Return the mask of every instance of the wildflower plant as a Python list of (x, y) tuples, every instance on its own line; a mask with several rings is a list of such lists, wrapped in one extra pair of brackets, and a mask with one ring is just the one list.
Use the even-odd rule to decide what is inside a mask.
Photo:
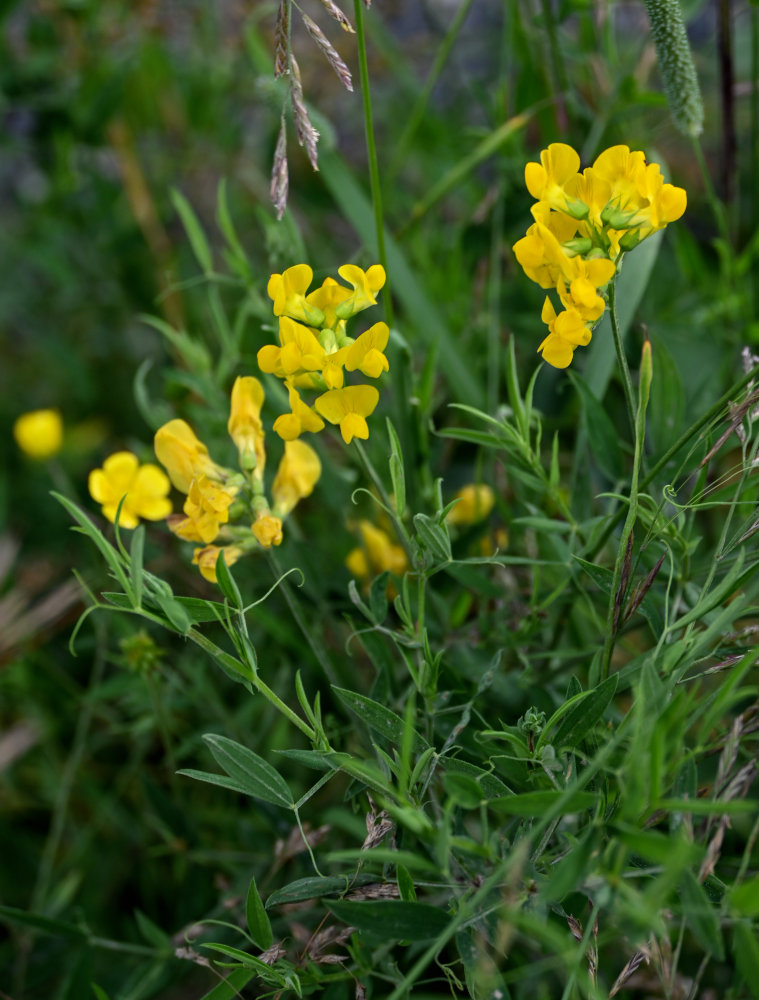
[[(514, 247), (518, 263), (545, 290), (543, 360), (565, 369), (608, 310), (632, 422), (620, 430), (605, 382), (569, 372), (562, 391), (524, 347), (522, 281), (501, 268), (507, 186), (484, 196), (469, 154), (436, 187), (429, 174), (420, 195), (435, 241), (414, 234), (400, 185), (384, 185), (392, 209), (383, 217), (376, 147), (370, 142), (374, 218), (337, 158), (323, 157), (323, 174), (374, 266), (344, 265), (315, 288), (313, 268), (347, 257), (326, 225), (314, 226), (316, 253), (290, 217), (247, 252), (221, 189), (218, 214), (226, 267), (187, 200), (175, 199), (201, 272), (182, 284), (187, 320), (151, 321), (171, 350), (160, 375), (143, 368), (134, 384), (161, 468), (119, 451), (91, 473), (89, 493), (113, 528), (61, 493), (59, 499), (102, 561), (81, 574), (90, 600), (71, 641), (93, 665), (88, 688), (66, 687), (81, 710), (62, 782), (52, 768), (45, 787), (62, 789), (31, 902), (13, 896), (0, 910), (22, 944), (16, 982), (32, 981), (36, 957), (62, 956), (68, 996), (83, 983), (101, 1000), (161, 1000), (170, 995), (403, 1000), (407, 997), (599, 1000), (628, 995), (752, 999), (759, 981), (757, 749), (759, 369), (749, 348), (743, 370), (724, 344), (723, 366), (687, 365), (676, 351), (676, 325), (659, 300), (696, 255), (685, 223), (667, 236), (678, 252), (649, 238), (683, 215), (687, 196), (632, 146), (612, 144), (584, 170), (572, 146), (548, 142), (538, 160), (524, 145), (524, 125), (551, 138), (553, 113), (589, 149), (596, 140), (560, 77), (584, 61), (563, 65), (558, 45), (543, 77), (521, 52), (555, 15), (547, 6), (539, 28), (520, 20), (508, 43), (518, 94), (536, 98), (509, 122), (493, 121), (478, 157), (510, 144), (503, 164), (523, 163), (535, 221)], [(655, 321), (646, 337), (627, 319), (636, 378), (627, 373), (615, 300), (620, 269), (638, 267), (643, 245), (662, 255), (649, 287)], [(446, 220), (429, 211), (443, 189), (469, 199), (463, 175), (474, 190), (466, 225), (489, 226), (490, 251), (445, 251)], [(79, 896), (93, 890), (89, 865), (99, 865), (106, 894), (140, 901), (106, 937)], [(91, 783), (67, 827), (68, 799), (86, 751), (114, 780), (93, 811)], [(687, 361), (715, 337), (705, 309), (688, 312)], [(279, 69), (292, 73), (289, 2), (281, 3), (275, 43)], [(81, 816), (96, 812), (99, 851), (76, 836)], [(441, 48), (421, 109), (434, 120), (431, 89), (448, 50)], [(357, 0), (355, 14), (366, 103), (366, 55)], [(452, 44), (472, 5), (464, 3), (445, 43)], [(140, 862), (123, 873), (123, 836)], [(392, 419), (375, 414), (388, 381)], [(621, 123), (603, 106), (610, 143)], [(372, 313), (383, 289), (384, 321)], [(719, 282), (740, 272), (734, 258)]]

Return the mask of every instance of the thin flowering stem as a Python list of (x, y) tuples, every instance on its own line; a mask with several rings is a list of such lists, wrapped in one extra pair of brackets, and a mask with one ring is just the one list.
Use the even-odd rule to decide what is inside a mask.
[(380, 477), (370, 460), (359, 439), (354, 439), (355, 450), (361, 465), (378, 494), (381, 501), (393, 521), (399, 539), (411, 564), (415, 563), (413, 549), (409, 536), (399, 514)]
[(616, 274), (609, 285), (609, 304), (610, 318), (616, 353), (618, 359), (631, 429), (635, 436), (636, 412), (635, 393), (629, 368), (626, 358), (617, 316), (616, 305)]
[(387, 255), (385, 243), (382, 198), (374, 130), (367, 57), (363, 7), (363, 0), (354, 0), (358, 54), (366, 138), (371, 190), (375, 219), (377, 246), (379, 261), (388, 275), (388, 280), (384, 300), (385, 315), (388, 325), (392, 328), (394, 324), (393, 306), (390, 291)]

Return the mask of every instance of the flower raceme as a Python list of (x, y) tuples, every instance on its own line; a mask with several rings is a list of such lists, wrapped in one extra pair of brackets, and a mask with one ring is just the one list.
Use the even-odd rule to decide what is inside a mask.
[(558, 313), (548, 297), (541, 314), (549, 333), (538, 348), (547, 362), (558, 369), (569, 366), (576, 348), (590, 343), (592, 328), (605, 312), (604, 287), (616, 276), (623, 254), (635, 248), (644, 239), (680, 218), (686, 209), (686, 191), (664, 181), (658, 164), (646, 162), (644, 153), (619, 144), (600, 153), (593, 165), (580, 173), (580, 157), (573, 148), (562, 143), (553, 143), (540, 153), (540, 163), (528, 163), (525, 169), (525, 184), (536, 201), (531, 210), (535, 221), (512, 249), (528, 277), (545, 289), (554, 289), (564, 310)]
[[(388, 325), (377, 322), (354, 339), (346, 333), (347, 322), (355, 315), (376, 304), (377, 295), (385, 283), (385, 271), (380, 265), (373, 265), (365, 271), (355, 265), (342, 265), (337, 272), (350, 288), (328, 277), (318, 289), (308, 292), (314, 273), (307, 264), (299, 264), (271, 277), (267, 287), (279, 324), (279, 345), (267, 344), (258, 351), (259, 370), (284, 380), (288, 390), (290, 413), (281, 415), (274, 423), (274, 431), (287, 442), (293, 441), (305, 432), (317, 432), (323, 429), (326, 421), (338, 425), (347, 444), (355, 438), (367, 439), (369, 431), (366, 419), (378, 404), (379, 392), (369, 385), (345, 385), (345, 373), (359, 372), (368, 378), (377, 379), (390, 368), (385, 352), (389, 338)], [(300, 395), (304, 391), (318, 393), (311, 406)]]
[[(239, 470), (228, 468), (216, 462), (190, 425), (180, 419), (171, 420), (157, 430), (154, 441), (155, 453), (166, 472), (154, 465), (139, 465), (137, 457), (126, 451), (110, 456), (101, 468), (90, 473), (89, 487), (92, 497), (102, 505), (103, 514), (113, 522), (121, 503), (120, 526), (134, 529), (142, 517), (150, 520), (167, 519), (170, 529), (180, 538), (198, 545), (192, 559), (206, 579), (216, 583), (216, 564), (221, 552), (228, 567), (247, 554), (281, 544), (283, 522), (300, 500), (310, 495), (321, 474), (321, 464), (314, 450), (301, 441), (288, 441), (273, 483), (271, 504), (265, 492), (264, 473), (266, 460), (265, 435), (261, 415), (264, 398), (264, 388), (254, 376), (239, 376), (232, 387), (227, 428), (238, 454)], [(182, 513), (172, 514), (168, 495), (172, 484), (185, 495)]]

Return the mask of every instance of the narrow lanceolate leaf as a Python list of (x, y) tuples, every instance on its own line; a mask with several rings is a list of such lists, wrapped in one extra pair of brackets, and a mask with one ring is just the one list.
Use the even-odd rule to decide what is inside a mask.
[(308, 33), (315, 42), (346, 89), (352, 92), (353, 88), (351, 74), (349, 69), (336, 50), (315, 22), (305, 13), (301, 12), (302, 19)]
[(314, 170), (318, 170), (318, 162), (317, 145), (319, 134), (312, 124), (305, 106), (299, 67), (295, 58), (291, 56), (291, 88), (290, 95), (297, 136), (300, 145), (304, 147)]
[(207, 733), (204, 738), (217, 762), (232, 779), (239, 783), (247, 793), (272, 804), (288, 807), (292, 806), (294, 801), (289, 788), (277, 771), (263, 759), (247, 748), (225, 737)]
[(342, 10), (331, 0), (321, 0), (322, 5), (329, 15), (339, 23), (344, 30), (351, 33), (355, 33), (352, 25)]
[(428, 940), (445, 931), (452, 917), (443, 910), (424, 903), (397, 901), (370, 901), (364, 902), (337, 901), (326, 903), (328, 909), (332, 911), (337, 917), (375, 940), (388, 941), (408, 940), (413, 941)]
[(290, 0), (280, 0), (275, 29), (275, 56), (274, 73), (275, 79), (289, 72), (289, 61), (288, 57), (289, 41)]
[(702, 132), (704, 115), (702, 99), (692, 54), (686, 32), (682, 11), (679, 0), (645, 0), (665, 92), (675, 124), (685, 135), (698, 136)]
[(273, 161), (270, 185), (270, 197), (276, 212), (278, 221), (282, 218), (287, 204), (289, 185), (286, 136), (286, 123), (283, 115), (281, 123)]
[(254, 877), (252, 876), (246, 900), (246, 922), (251, 936), (257, 945), (264, 951), (270, 947), (273, 942), (272, 928), (262, 900), (258, 891)]

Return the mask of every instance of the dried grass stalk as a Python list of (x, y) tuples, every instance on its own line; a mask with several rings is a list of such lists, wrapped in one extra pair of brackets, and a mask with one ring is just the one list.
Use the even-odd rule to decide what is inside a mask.
[(353, 91), (352, 79), (350, 71), (338, 53), (316, 23), (307, 15), (301, 11), (302, 20), (307, 31), (317, 45), (340, 80), (348, 91)]
[(647, 953), (643, 951), (637, 951), (626, 964), (618, 976), (609, 992), (609, 998), (614, 997), (631, 976), (634, 974), (644, 960), (648, 965), (649, 959)]
[(305, 106), (299, 67), (294, 55), (290, 59), (291, 67), (291, 89), (290, 94), (297, 136), (300, 145), (305, 148), (308, 157), (314, 170), (318, 172), (318, 162), (317, 145), (319, 133), (312, 125)]

